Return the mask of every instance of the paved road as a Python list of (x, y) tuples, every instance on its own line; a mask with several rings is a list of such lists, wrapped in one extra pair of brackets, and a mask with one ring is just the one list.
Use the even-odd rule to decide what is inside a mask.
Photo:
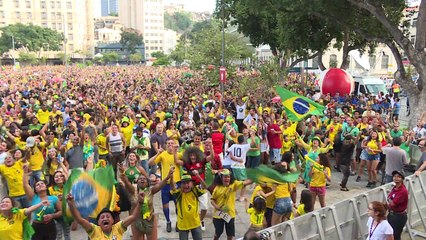
[[(340, 187), (339, 185), (342, 178), (342, 174), (333, 170), (332, 175), (332, 181), (330, 186), (328, 187), (326, 197), (326, 204), (330, 205), (346, 199), (364, 192), (367, 190), (366, 185), (367, 183), (365, 174), (360, 182), (355, 182), (355, 177), (350, 177), (348, 184), (350, 191), (346, 192), (340, 191)], [(178, 239), (178, 234), (174, 230), (174, 225), (176, 221), (176, 217), (173, 204), (171, 204), (171, 217), (173, 229), (172, 233), (167, 233), (165, 228), (166, 222), (162, 212), (160, 194), (155, 195), (155, 201), (154, 208), (159, 217), (158, 232), (159, 239)], [(249, 218), (245, 211), (244, 202), (237, 202), (235, 204), (237, 212), (237, 216), (235, 221), (236, 227), (236, 237), (242, 237), (250, 224)], [(203, 239), (212, 239), (214, 234), (214, 228), (212, 222), (212, 208), (208, 212), (207, 219), (205, 220), (206, 226), (206, 230), (203, 234)], [(407, 127), (408, 123), (408, 119), (406, 116), (406, 101), (404, 97), (401, 101), (402, 102), (400, 118), (402, 128), (403, 127)], [(73, 240), (87, 240), (87, 235), (79, 226), (79, 229), (71, 234)], [(124, 239), (131, 239), (131, 233), (130, 228), (125, 234)], [(300, 198), (300, 193), (304, 188), (301, 184), (298, 187), (298, 202)], [(318, 200), (314, 209), (318, 209), (320, 208)], [(127, 214), (122, 214), (122, 217), (127, 216)], [(225, 239), (224, 234), (221, 238)], [(248, 194), (252, 194), (250, 190)]]

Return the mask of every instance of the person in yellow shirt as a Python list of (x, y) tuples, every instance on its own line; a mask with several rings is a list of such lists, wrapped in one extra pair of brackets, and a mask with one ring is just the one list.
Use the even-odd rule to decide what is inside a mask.
[(157, 116), (160, 120), (160, 122), (163, 122), (164, 121), (166, 117), (166, 113), (163, 111), (163, 107), (160, 103), (160, 106), (159, 104), (156, 112), (156, 118)]
[(126, 153), (127, 155), (130, 151), (130, 147), (131, 139), (133, 134), (133, 130), (135, 125), (135, 123), (131, 118), (125, 117), (121, 119), (121, 127), (120, 129), (125, 139), (126, 146), (124, 146), (126, 149)]
[(282, 147), (281, 151), (281, 155), (282, 155), (287, 152), (290, 151), (293, 146), (293, 144), (288, 135), (283, 135)]
[[(24, 173), (23, 169), (23, 165), (25, 164), (27, 157), (22, 158), (22, 152), (18, 149), (15, 154), (17, 161), (15, 159), (10, 153), (7, 153), (4, 164), (0, 165), (0, 175), (3, 176), (7, 183), (9, 195), (13, 200), (20, 203), (21, 207), (25, 208), (30, 206), (24, 191), (23, 184), (23, 179), (22, 177)], [(28, 154), (25, 155), (28, 156)]]
[(228, 169), (224, 169), (220, 174), (220, 181), (213, 191), (211, 199), (211, 203), (214, 208), (213, 223), (215, 230), (214, 240), (218, 240), (222, 234), (225, 226), (226, 230), (226, 234), (228, 239), (233, 239), (235, 236), (235, 226), (234, 222), (236, 214), (235, 205), (236, 191), (242, 189), (243, 187), (252, 183), (252, 181), (248, 179), (244, 181), (236, 181), (232, 178), (231, 173)]
[(326, 154), (322, 153), (318, 155), (319, 161), (319, 165), (322, 166), (320, 170), (318, 167), (314, 167), (314, 163), (310, 162), (311, 168), (309, 174), (311, 178), (309, 189), (312, 195), (313, 201), (312, 201), (314, 206), (315, 205), (316, 197), (318, 196), (319, 201), (322, 208), (326, 206), (325, 200), (326, 190), (326, 181), (330, 182), (331, 180), (331, 169), (329, 160)]
[(364, 148), (366, 152), (365, 156), (367, 161), (367, 168), (369, 179), (368, 183), (366, 187), (374, 188), (376, 186), (377, 176), (377, 172), (376, 170), (380, 160), (380, 154), (382, 151), (381, 149), (382, 145), (379, 137), (379, 133), (376, 131), (371, 131), (369, 137), (366, 138), (368, 138), (364, 143)]
[(262, 196), (266, 201), (266, 208), (264, 216), (266, 221), (266, 227), (270, 227), (271, 225), (271, 219), (272, 217), (275, 200), (274, 192), (271, 187), (272, 186), (268, 186), (268, 184), (264, 183), (260, 184), (255, 187), (251, 196), (250, 202), (252, 202), (249, 204), (253, 204), (254, 198), (258, 196)]
[(15, 203), (11, 197), (7, 196), (1, 200), (0, 207), (0, 235), (2, 240), (9, 240), (28, 239), (32, 237), (28, 235), (25, 238), (24, 235), (29, 233), (29, 229), (24, 229), (31, 223), (24, 224), (30, 214), (39, 208), (43, 206), (49, 206), (49, 200), (44, 200), (37, 204), (27, 208), (22, 209), (18, 209), (15, 205)]
[(207, 187), (205, 183), (198, 173), (198, 171), (192, 171), (199, 180), (204, 189), (202, 189), (198, 186), (194, 186), (191, 175), (183, 175), (180, 182), (180, 188), (176, 190), (176, 187), (173, 181), (173, 177), (171, 180), (171, 193), (176, 200), (177, 208), (177, 226), (179, 230), (179, 240), (187, 240), (189, 237), (189, 231), (191, 231), (192, 238), (195, 240), (201, 240), (202, 236), (201, 221), (199, 211), (199, 197), (206, 193), (206, 189)]
[(97, 138), (96, 139), (96, 143), (97, 143), (99, 159), (103, 159), (103, 160), (107, 161), (108, 156), (109, 152), (106, 140), (109, 133), (109, 129), (105, 124), (102, 128), (102, 133), (98, 134)]
[(340, 118), (338, 116), (334, 116), (333, 119), (333, 121), (329, 124), (327, 125), (326, 130), (326, 136), (328, 133), (328, 138), (334, 141), (335, 138), (337, 133), (342, 129), (342, 124), (340, 124)]
[(44, 125), (45, 124), (49, 121), (50, 116), (52, 116), (52, 113), (47, 109), (46, 105), (43, 104), (41, 107), (42, 108), (38, 110), (36, 116), (40, 123), (40, 124)]
[[(166, 151), (159, 150), (156, 155), (151, 158), (148, 163), (151, 167), (156, 164), (161, 164), (161, 178), (163, 179), (167, 177), (170, 168), (174, 167), (177, 169), (174, 171), (173, 180), (176, 182), (180, 181), (181, 176), (180, 175), (180, 169), (179, 165), (175, 163), (178, 159), (182, 159), (182, 154), (177, 153), (178, 147), (175, 143), (173, 139), (168, 139), (166, 143)], [(171, 188), (169, 181), (161, 190), (161, 196), (163, 208), (163, 212), (165, 216), (167, 223), (166, 228), (167, 232), (171, 232), (171, 226), (169, 206), (169, 201), (176, 201), (170, 192)]]
[(42, 172), (42, 168), (44, 164), (45, 158), (44, 160), (43, 152), (46, 147), (46, 146), (50, 145), (50, 142), (46, 141), (47, 142), (41, 142), (37, 139), (36, 141), (35, 137), (28, 137), (26, 141), (26, 147), (29, 151), (29, 166), (32, 172), (30, 178), (30, 185), (33, 186), (35, 182), (39, 181), (44, 180), (44, 177)]
[(294, 219), (296, 217), (301, 216), (305, 214), (313, 211), (314, 209), (313, 201), (311, 192), (309, 191), (311, 190), (304, 189), (301, 193), (300, 202), (299, 206), (294, 205), (294, 210), (290, 219)]
[(73, 197), (71, 193), (66, 196), (66, 200), (68, 204), (71, 213), (74, 218), (83, 228), (87, 233), (90, 239), (105, 240), (122, 240), (124, 232), (126, 231), (128, 226), (129, 226), (137, 219), (140, 212), (140, 207), (143, 203), (143, 198), (140, 194), (138, 197), (138, 202), (135, 207), (131, 215), (124, 219), (114, 224), (113, 212), (107, 209), (103, 209), (98, 215), (96, 221), (97, 225), (91, 223), (80, 215)]
[[(259, 231), (266, 227), (266, 221), (264, 221), (264, 216), (266, 212), (266, 199), (261, 196), (256, 196), (254, 199), (251, 207), (246, 206), (246, 210), (247, 212), (250, 216), (250, 226), (248, 230)], [(246, 200), (246, 204), (248, 203)]]
[(24, 151), (26, 143), (25, 141), (22, 141), (21, 133), (22, 133), (20, 129), (18, 128), (15, 129), (13, 134), (4, 127), (3, 129), (6, 134), (7, 134), (8, 138), (12, 140), (16, 145), (17, 148)]

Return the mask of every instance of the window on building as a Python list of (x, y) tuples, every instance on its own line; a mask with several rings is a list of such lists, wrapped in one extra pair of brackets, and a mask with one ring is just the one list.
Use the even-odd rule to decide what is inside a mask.
[(15, 17), (16, 19), (20, 19), (21, 17), (21, 13), (18, 11), (15, 12)]
[(41, 26), (42, 24), (42, 27), (48, 27), (48, 26), (47, 22), (42, 22)]
[(14, 6), (15, 8), (19, 8), (20, 7), (19, 0), (14, 0)]
[(55, 2), (54, 1), (50, 1), (50, 8), (54, 9), (55, 7)]
[(72, 17), (72, 13), (68, 12), (70, 13), (67, 13), (67, 19), (68, 21), (72, 20), (73, 16)]
[(47, 19), (47, 13), (46, 12), (42, 12), (41, 14), (41, 18), (44, 20)]
[(73, 29), (73, 24), (72, 23), (68, 23), (67, 26), (67, 30), (72, 31)]
[(329, 66), (332, 67), (337, 67), (337, 55), (335, 54), (331, 54), (330, 57), (329, 62)]
[(56, 1), (56, 8), (61, 8), (61, 1)]
[(74, 45), (73, 44), (69, 44), (69, 49), (72, 53), (74, 50)]
[(4, 11), (0, 11), (0, 18), (5, 18), (5, 14)]
[(73, 39), (73, 34), (69, 33), (71, 34), (68, 34), (67, 39), (68, 41), (72, 41)]
[(51, 15), (51, 19), (54, 20), (56, 19), (56, 13), (53, 13), (52, 11)]
[(417, 18), (414, 18), (412, 22), (412, 26), (411, 24), (412, 27), (416, 27)]
[(45, 1), (41, 1), (40, 4), (40, 8), (45, 9), (46, 7), (46, 2)]
[(381, 69), (388, 69), (389, 61), (389, 56), (384, 53), (382, 57), (381, 64)]
[(72, 9), (72, 2), (67, 2), (66, 5), (67, 9)]
[(0, 7), (3, 7), (3, 0), (0, 0)]
[(25, 2), (26, 8), (31, 8), (31, 1), (27, 1)]
[(376, 64), (376, 55), (371, 55), (369, 56), (369, 60), (370, 68), (373, 69), (374, 69)]

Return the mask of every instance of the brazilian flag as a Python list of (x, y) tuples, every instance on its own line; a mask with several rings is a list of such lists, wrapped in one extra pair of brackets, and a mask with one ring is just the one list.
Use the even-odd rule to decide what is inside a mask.
[(113, 211), (115, 206), (115, 200), (116, 200), (114, 183), (115, 183), (114, 171), (111, 165), (101, 168), (97, 168), (88, 172), (81, 170), (73, 170), (67, 182), (65, 183), (63, 191), (63, 198), (62, 207), (64, 218), (68, 223), (72, 221), (72, 217), (67, 205), (66, 196), (70, 193), (73, 195), (77, 209), (83, 218), (96, 218), (98, 214), (103, 208), (107, 208)]
[(318, 115), (322, 116), (325, 109), (325, 107), (320, 104), (315, 102), (308, 98), (297, 94), (281, 87), (277, 86), (276, 90), (281, 99), (287, 115), (291, 121), (299, 121), (304, 118), (308, 115)]
[(290, 172), (283, 174), (265, 165), (261, 165), (255, 168), (246, 168), (246, 170), (247, 178), (252, 180), (253, 182), (260, 183), (274, 183), (278, 184), (289, 183), (293, 183), (297, 181), (299, 177), (300, 173), (298, 172)]

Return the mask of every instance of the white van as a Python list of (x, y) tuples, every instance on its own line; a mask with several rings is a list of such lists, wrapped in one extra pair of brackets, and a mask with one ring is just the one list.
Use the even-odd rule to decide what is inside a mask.
[(379, 92), (384, 92), (382, 93), (387, 94), (388, 92), (386, 88), (386, 85), (383, 80), (377, 77), (367, 76), (363, 77), (353, 77), (355, 86), (354, 87), (354, 91), (353, 93), (357, 95), (364, 94), (368, 94), (377, 96)]

